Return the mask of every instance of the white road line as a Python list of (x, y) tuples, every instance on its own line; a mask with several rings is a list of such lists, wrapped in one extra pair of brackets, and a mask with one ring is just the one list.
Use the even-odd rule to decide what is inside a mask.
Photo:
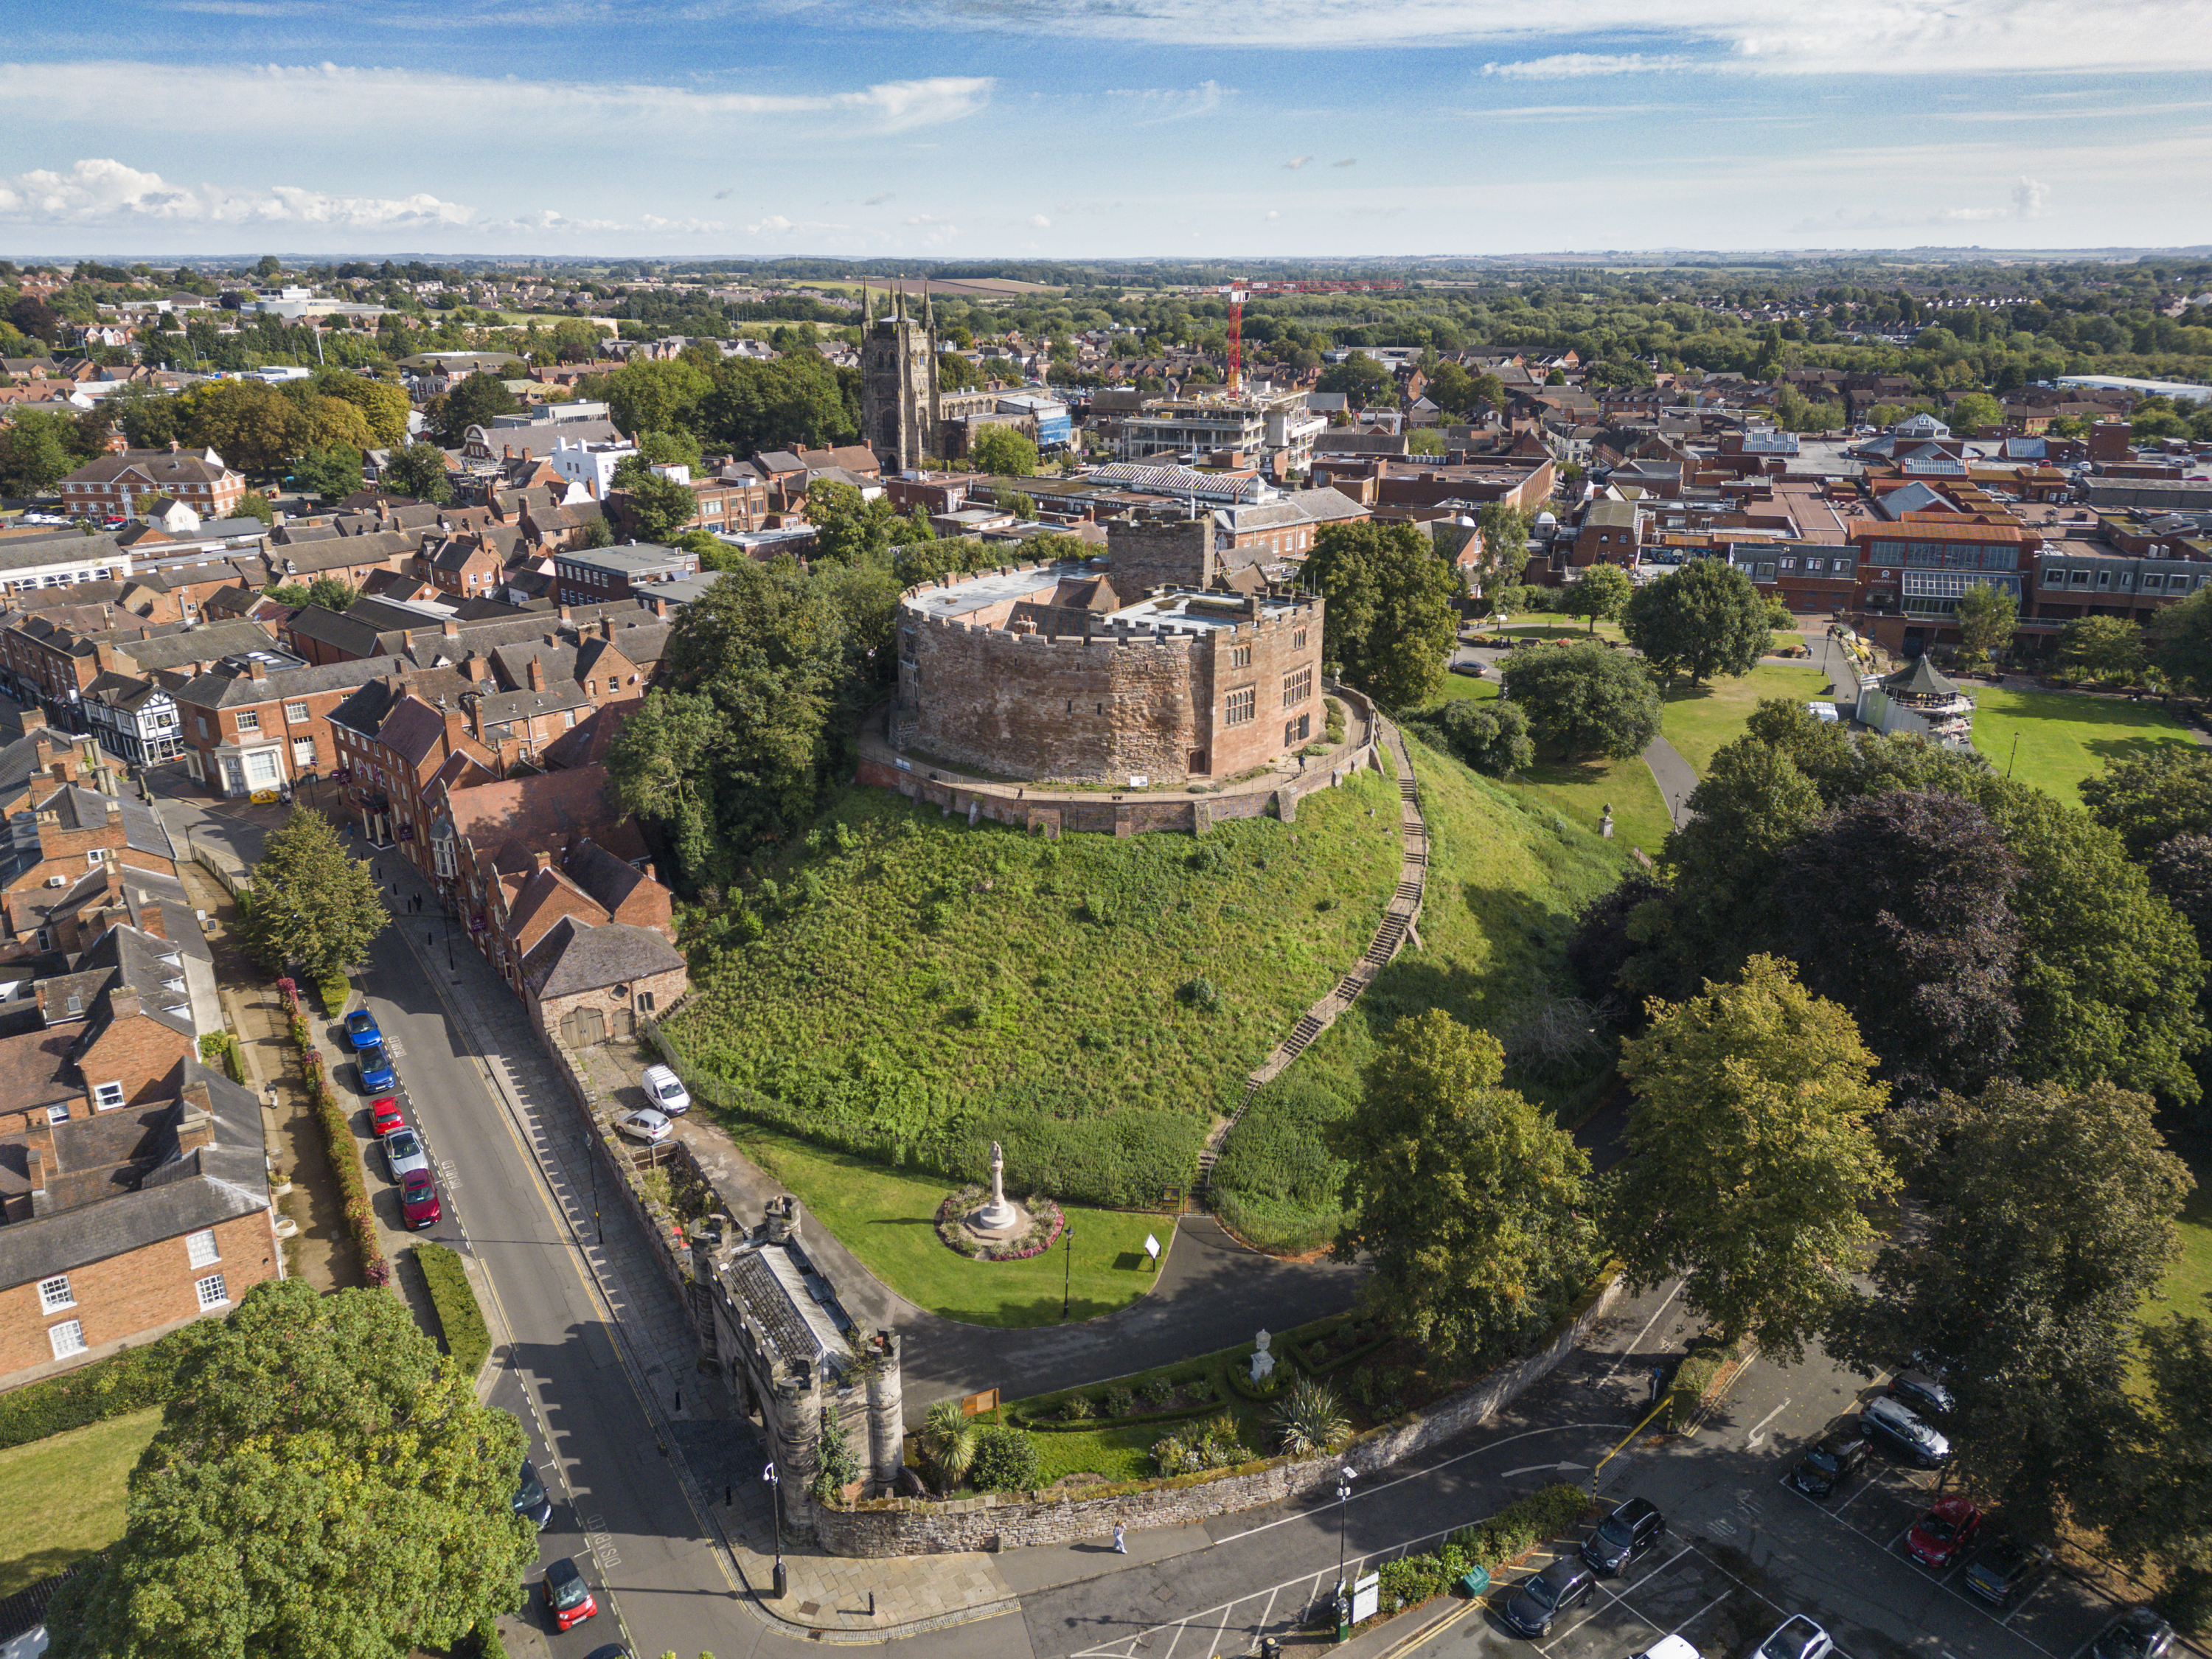
[(1683, 1288), (1682, 1284), (1679, 1282), (1639, 1332), (1625, 1353), (1607, 1373), (1603, 1380), (1609, 1382), (1635, 1353), (1644, 1337), (1663, 1315)]
[[(1171, 1659), (1176, 1645), (1179, 1642), (1181, 1636), (1187, 1628), (1188, 1620), (1175, 1626), (1174, 1635), (1162, 1659)], [(1145, 1638), (1141, 1636), (1135, 1640), (1140, 1642)]]
[(1267, 1622), (1279, 1591), (1271, 1591), (1260, 1620), (1255, 1628), (1255, 1638), (1265, 1635), (1267, 1626)]
[(1761, 1438), (1768, 1424), (1791, 1403), (1790, 1397), (1786, 1397), (1756, 1424), (1747, 1436), (1746, 1443), (1747, 1448), (1755, 1448)]

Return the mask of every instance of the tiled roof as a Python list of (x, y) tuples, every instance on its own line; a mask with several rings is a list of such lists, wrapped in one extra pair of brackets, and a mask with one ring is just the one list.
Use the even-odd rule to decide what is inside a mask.
[(685, 957), (656, 931), (611, 922), (595, 927), (568, 915), (555, 925), (523, 960), (523, 975), (540, 1000), (587, 991), (685, 967)]

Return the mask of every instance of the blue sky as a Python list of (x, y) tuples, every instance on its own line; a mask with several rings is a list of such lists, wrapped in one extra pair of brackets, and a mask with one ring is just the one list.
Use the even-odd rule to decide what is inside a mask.
[(1571, 7), (1477, 0), (12, 0), (0, 74), (0, 250), (10, 253), (481, 253), (1001, 257), (1499, 254), (1567, 249), (2162, 246), (2212, 243), (2212, 9), (2204, 0), (1589, 0)]

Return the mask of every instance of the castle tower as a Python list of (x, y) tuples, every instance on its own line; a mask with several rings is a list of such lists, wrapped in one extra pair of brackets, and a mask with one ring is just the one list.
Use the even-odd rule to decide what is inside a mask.
[(903, 1464), (904, 1434), (899, 1336), (887, 1328), (878, 1332), (872, 1341), (880, 1358), (866, 1379), (866, 1407), (870, 1468), (874, 1492), (878, 1495), (894, 1494)]
[(873, 450), (887, 472), (911, 471), (938, 453), (939, 399), (933, 333), (933, 312), (926, 297), (922, 319), (908, 316), (903, 287), (894, 294), (890, 313), (866, 324), (861, 350), (862, 388), (862, 441)]

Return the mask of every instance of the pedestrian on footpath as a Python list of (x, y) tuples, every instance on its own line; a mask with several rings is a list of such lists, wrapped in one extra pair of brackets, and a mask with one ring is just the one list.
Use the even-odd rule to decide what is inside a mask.
[(1127, 1554), (1124, 1524), (1117, 1520), (1113, 1528), (1113, 1548), (1115, 1553)]

